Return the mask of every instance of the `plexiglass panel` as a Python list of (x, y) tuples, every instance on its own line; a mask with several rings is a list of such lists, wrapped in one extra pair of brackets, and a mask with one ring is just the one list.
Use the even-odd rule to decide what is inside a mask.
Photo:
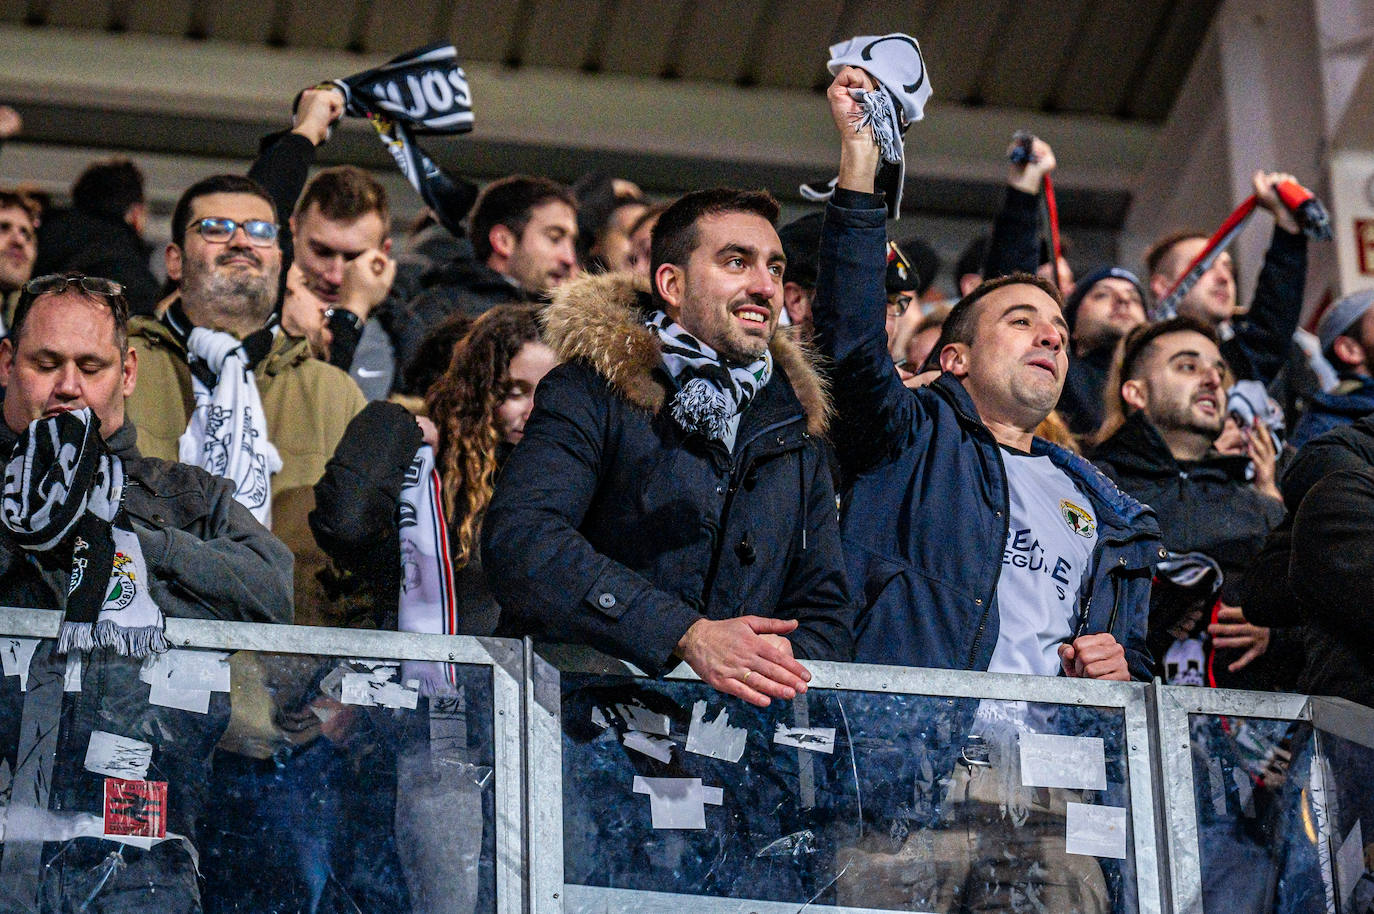
[(1203, 909), (1210, 914), (1323, 914), (1334, 909), (1329, 907), (1330, 871), (1321, 831), (1324, 825), (1323, 775), (1310, 722), (1193, 713), (1189, 718), (1193, 788)]
[(672, 894), (683, 911), (695, 895), (749, 901), (748, 910), (795, 911), (804, 904), (850, 910), (1124, 912), (1136, 910), (1125, 726), (1122, 709), (814, 688), (798, 700), (759, 709), (720, 694), (703, 683), (562, 672), (561, 682), (564, 911), (670, 909)]
[(0, 638), (7, 657), (0, 689), (0, 781), (7, 798), (0, 864), (0, 910), (42, 911), (371, 912), (487, 912), (497, 910), (493, 667), (476, 664), (180, 649), (143, 663), (103, 651), (58, 658), (50, 640)]

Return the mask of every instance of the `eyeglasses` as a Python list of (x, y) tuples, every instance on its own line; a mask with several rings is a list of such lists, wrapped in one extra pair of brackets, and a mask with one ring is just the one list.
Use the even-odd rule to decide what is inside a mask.
[(241, 223), (231, 219), (210, 217), (197, 220), (188, 226), (188, 230), (195, 230), (209, 243), (224, 243), (230, 240), (238, 228), (242, 227), (252, 245), (262, 247), (268, 247), (275, 243), (279, 232), (279, 226), (275, 223), (263, 220), (251, 220)]
[(105, 278), (81, 275), (50, 274), (34, 278), (25, 283), (23, 289), (32, 299), (44, 294), (58, 293), (65, 291), (72, 284), (78, 285), (84, 292), (109, 298), (117, 297), (124, 293), (125, 288), (122, 284)]

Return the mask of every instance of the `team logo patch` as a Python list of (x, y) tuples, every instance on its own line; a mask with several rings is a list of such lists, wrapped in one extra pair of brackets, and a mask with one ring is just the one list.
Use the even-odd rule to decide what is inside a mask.
[(1094, 535), (1096, 526), (1095, 520), (1088, 511), (1067, 499), (1062, 499), (1059, 506), (1061, 514), (1069, 528), (1078, 535), (1085, 538), (1090, 538)]
[(113, 582), (110, 590), (105, 600), (104, 608), (108, 610), (119, 610), (128, 606), (134, 599), (137, 588), (132, 559), (122, 553), (116, 552), (113, 562), (112, 573)]

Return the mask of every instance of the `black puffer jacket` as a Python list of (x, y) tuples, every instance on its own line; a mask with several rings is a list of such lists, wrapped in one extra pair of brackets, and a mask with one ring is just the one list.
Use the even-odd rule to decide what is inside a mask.
[[(1246, 458), (1214, 455), (1197, 462), (1182, 463), (1173, 457), (1159, 432), (1138, 412), (1091, 454), (1093, 461), (1124, 490), (1156, 511), (1165, 548), (1177, 553), (1201, 552), (1218, 563), (1225, 579), (1219, 596), (1225, 603), (1242, 606), (1243, 580), (1269, 532), (1283, 519), (1283, 505), (1255, 491), (1245, 479)], [(1225, 668), (1243, 652), (1232, 650), (1218, 651), (1213, 667), (1219, 684), (1226, 687), (1269, 689), (1291, 686), (1296, 673), (1298, 644), (1289, 634), (1271, 633), (1271, 644), (1265, 655), (1233, 674)], [(1171, 640), (1166, 632), (1174, 620), (1165, 617), (1158, 603), (1152, 605), (1149, 636), (1153, 654), (1158, 658)]]
[(38, 253), (33, 275), (37, 276), (73, 270), (123, 283), (131, 314), (149, 316), (153, 314), (160, 286), (149, 265), (151, 247), (123, 220), (105, 219), (73, 209), (58, 209), (45, 213), (38, 231)]
[[(152, 597), (167, 617), (290, 623), (292, 616), (292, 557), (290, 551), (233, 499), (233, 484), (191, 466), (139, 456), (133, 424), (127, 422), (108, 441), (123, 461), (128, 478), (124, 506), (133, 524), (150, 574)], [(154, 748), (146, 779), (168, 783), (167, 830), (197, 843), (195, 822), (209, 792), (209, 758), (229, 719), (229, 693), (213, 692), (207, 715), (149, 704), (150, 685), (138, 679), (142, 662), (101, 649), (82, 656), (81, 691), (61, 693), (66, 658), (53, 655), (54, 641), (41, 641), (30, 663), (27, 692), (21, 692), (18, 677), (0, 679), (0, 755), (15, 772), (26, 700), (54, 686), (60, 696), (60, 719), (47, 808), (59, 814), (102, 814), (104, 777), (82, 767), (93, 729), (150, 743)], [(69, 570), (63, 562), (48, 567), (32, 560), (0, 532), (0, 605), (59, 609)], [(177, 910), (177, 893), (196, 889), (192, 859), (182, 842), (172, 841), (144, 853), (127, 847), (123, 852), (130, 868), (110, 880), (104, 892), (133, 891), (146, 878), (169, 894), (166, 910)], [(72, 889), (84, 871), (94, 868), (116, 846), (100, 839), (80, 838), (49, 846), (48, 878)], [(0, 424), (0, 453), (8, 454), (16, 439), (13, 433)]]
[(531, 300), (515, 283), (479, 261), (474, 256), (443, 264), (421, 278), (422, 291), (402, 309), (390, 309), (388, 331), (393, 339), (398, 367), (403, 370), (414, 358), (429, 332), (438, 324), (451, 315), (462, 314), (475, 318), (496, 305), (525, 302)]
[[(1323, 565), (1339, 564), (1341, 577), (1365, 575), (1364, 587), (1370, 577), (1370, 566), (1344, 550), (1354, 544), (1351, 540), (1338, 541), (1335, 524), (1340, 521), (1341, 506), (1332, 501), (1343, 491), (1353, 497), (1350, 510), (1367, 510), (1369, 505), (1359, 503), (1364, 481), (1349, 474), (1374, 467), (1374, 415), (1315, 437), (1300, 449), (1280, 482), (1288, 514), (1282, 523), (1270, 534), (1246, 578), (1243, 596), (1248, 617), (1255, 623), (1275, 627), (1296, 627), (1304, 641), (1305, 664), (1298, 685), (1305, 692), (1348, 696), (1367, 704), (1374, 703), (1369, 672), (1362, 667), (1366, 660), (1351, 656), (1358, 648), (1351, 635), (1357, 622), (1349, 613), (1364, 611), (1354, 594), (1325, 571), (1317, 578), (1308, 578)], [(1318, 483), (1339, 472), (1345, 481), (1325, 491), (1324, 504), (1307, 512), (1301, 556), (1294, 547), (1294, 521), (1310, 492)], [(1313, 548), (1325, 550), (1323, 555), (1310, 554)]]
[(503, 610), (499, 634), (583, 643), (631, 661), (654, 676), (666, 670), (681, 634), (699, 618), (724, 619), (748, 614), (798, 619), (801, 625), (789, 638), (800, 658), (850, 660), (852, 607), (843, 570), (833, 488), (821, 439), (828, 404), (821, 384), (801, 349), (781, 333), (772, 342), (775, 371), (742, 415), (733, 454), (718, 442), (685, 433), (662, 406), (677, 386), (663, 366), (657, 337), (643, 325), (641, 309), (647, 302), (625, 277), (611, 274), (584, 278), (560, 292), (546, 313), (546, 339), (566, 361), (541, 380), (524, 436), (505, 466), (484, 523), (482, 545), (488, 576)]

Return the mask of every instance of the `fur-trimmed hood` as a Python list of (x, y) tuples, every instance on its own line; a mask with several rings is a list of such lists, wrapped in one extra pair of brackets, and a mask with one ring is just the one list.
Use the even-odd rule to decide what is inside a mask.
[[(656, 414), (665, 403), (670, 393), (653, 374), (663, 364), (658, 336), (642, 322), (640, 297), (648, 295), (648, 285), (626, 274), (586, 275), (560, 286), (542, 315), (545, 340), (563, 360), (582, 360), (591, 365), (628, 401)], [(809, 433), (820, 436), (826, 433), (832, 411), (826, 382), (816, 369), (816, 354), (784, 332), (775, 333), (770, 345), (775, 367), (784, 373), (804, 410)]]

